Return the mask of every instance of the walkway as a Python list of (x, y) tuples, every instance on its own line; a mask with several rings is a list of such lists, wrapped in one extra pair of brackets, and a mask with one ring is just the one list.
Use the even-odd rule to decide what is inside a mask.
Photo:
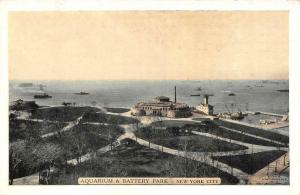
[(75, 121), (71, 122), (69, 122), (69, 124), (63, 128), (63, 129), (56, 132), (52, 132), (47, 134), (45, 134), (40, 137), (45, 138), (52, 136), (57, 135), (58, 135), (58, 134), (63, 132), (68, 131), (74, 127), (74, 126), (78, 125), (82, 118), (82, 116), (78, 117)]
[(39, 185), (39, 173), (34, 173), (36, 174), (32, 174), (32, 175), (20, 178), (17, 178), (13, 180), (13, 185)]
[(259, 139), (270, 142), (278, 144), (285, 145), (286, 143), (281, 142), (274, 140), (273, 140), (263, 137), (256, 135), (255, 135), (248, 133), (237, 130), (223, 126), (218, 126), (221, 128), (234, 132), (249, 136), (254, 138)]

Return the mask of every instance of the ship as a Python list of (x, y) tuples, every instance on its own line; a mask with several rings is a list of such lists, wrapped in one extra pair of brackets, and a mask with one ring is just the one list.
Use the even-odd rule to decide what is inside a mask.
[(53, 97), (47, 94), (48, 93), (44, 93), (42, 94), (38, 94), (34, 95), (35, 100), (36, 99), (40, 99), (51, 98)]
[(240, 110), (239, 108), (237, 112), (234, 112), (234, 107), (235, 109), (236, 105), (235, 103), (231, 103), (231, 105), (230, 103), (231, 109), (229, 108), (227, 104), (225, 104), (225, 109), (226, 107), (227, 112), (221, 113), (218, 114), (217, 117), (222, 118), (234, 120), (239, 120), (243, 119), (245, 115), (240, 111)]
[(33, 87), (33, 83), (21, 83), (20, 82), (19, 87)]
[(276, 90), (279, 92), (289, 92), (289, 89), (278, 89), (280, 90)]
[(201, 94), (192, 94), (189, 96), (201, 96)]
[(235, 93), (229, 93), (228, 96), (235, 96)]
[(78, 95), (89, 95), (89, 93), (87, 92), (81, 92), (77, 93), (74, 94)]
[(217, 117), (222, 118), (234, 120), (240, 120), (244, 118), (244, 114), (240, 111), (236, 112), (232, 112), (234, 113), (229, 112), (221, 113), (218, 114)]

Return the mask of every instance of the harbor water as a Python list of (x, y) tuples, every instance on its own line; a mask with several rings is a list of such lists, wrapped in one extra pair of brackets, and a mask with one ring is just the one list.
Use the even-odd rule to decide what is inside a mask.
[[(177, 102), (184, 102), (191, 106), (195, 106), (203, 101), (203, 97), (197, 95), (208, 94), (214, 94), (209, 99), (209, 103), (214, 106), (215, 113), (230, 111), (244, 111), (248, 110), (253, 111), (261, 111), (282, 114), (287, 114), (289, 102), (289, 91), (281, 92), (276, 90), (289, 89), (289, 84), (287, 80), (273, 81), (267, 81), (255, 80), (257, 81), (241, 80), (236, 81), (208, 80), (192, 81), (188, 80), (184, 81), (129, 81), (125, 80), (121, 81), (106, 81), (98, 80), (96, 81), (10, 81), (9, 92), (10, 102), (20, 99), (27, 100), (34, 100), (40, 105), (60, 105), (64, 102), (76, 102), (76, 105), (80, 105), (108, 107), (118, 107), (129, 108), (138, 102), (145, 102), (152, 101), (154, 97), (162, 95), (169, 97), (173, 102), (174, 98), (174, 86), (177, 86)], [(38, 99), (34, 99), (33, 95), (44, 92), (52, 96), (52, 98)], [(32, 83), (32, 86), (20, 86), (21, 83)], [(88, 95), (79, 95), (74, 93), (88, 92)], [(44, 85), (42, 91), (38, 85)], [(230, 93), (235, 94), (230, 96)]]

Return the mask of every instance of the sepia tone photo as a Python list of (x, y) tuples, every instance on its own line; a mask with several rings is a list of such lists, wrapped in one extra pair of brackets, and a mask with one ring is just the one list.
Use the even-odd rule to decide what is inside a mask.
[(73, 185), (84, 184), (109, 185), (113, 184), (168, 185), (174, 184), (183, 185), (289, 185), (289, 21), (289, 13), (285, 11), (38, 11), (10, 11), (8, 15), (9, 117), (9, 185)]

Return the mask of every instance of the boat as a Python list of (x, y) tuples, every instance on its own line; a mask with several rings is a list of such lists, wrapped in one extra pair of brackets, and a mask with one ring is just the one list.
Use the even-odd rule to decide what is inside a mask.
[(222, 118), (234, 120), (240, 120), (244, 118), (244, 114), (243, 113), (239, 111), (240, 112), (236, 112), (230, 113), (232, 112), (219, 113), (217, 116), (217, 117)]
[(67, 106), (69, 106), (73, 104), (70, 102), (62, 102), (62, 105)]
[(203, 89), (201, 87), (197, 87), (196, 89), (197, 91), (201, 91)]
[(278, 89), (280, 90), (276, 90), (279, 92), (289, 92), (289, 89)]
[(189, 96), (201, 96), (201, 94), (192, 94)]
[(255, 87), (265, 87), (262, 85), (255, 85)]
[(33, 87), (33, 83), (21, 83), (20, 82), (19, 87)]
[(228, 96), (235, 96), (235, 93), (229, 93)]
[(87, 92), (81, 92), (77, 93), (74, 94), (78, 95), (89, 95), (89, 93)]
[(53, 97), (45, 93), (42, 94), (38, 94), (34, 95), (34, 98), (37, 99), (52, 98)]

